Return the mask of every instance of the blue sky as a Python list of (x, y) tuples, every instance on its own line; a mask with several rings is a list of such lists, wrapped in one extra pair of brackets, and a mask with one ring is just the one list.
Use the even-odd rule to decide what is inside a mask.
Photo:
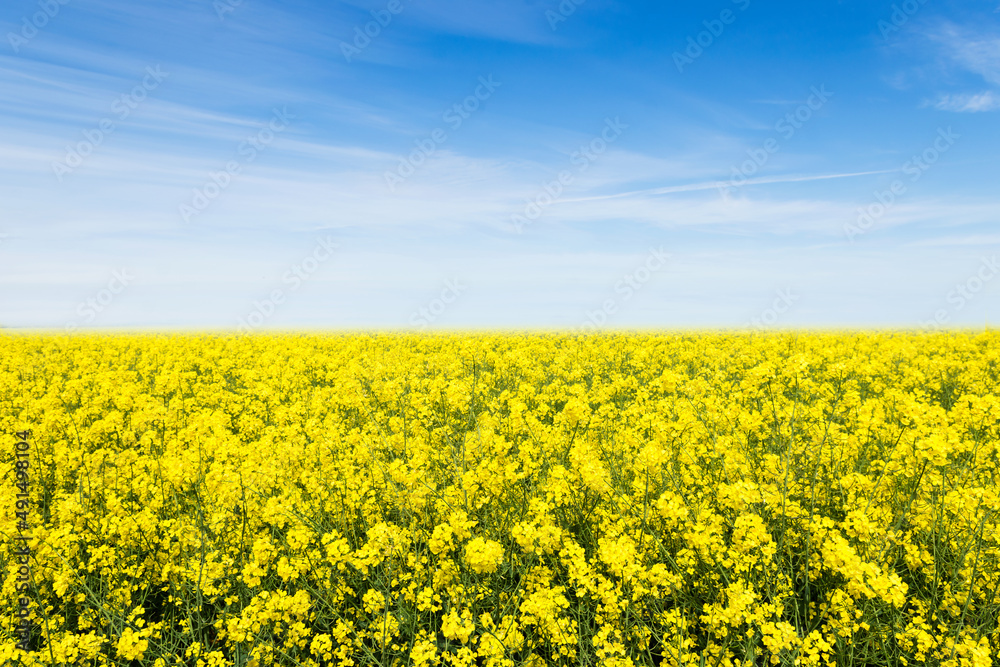
[(0, 12), (0, 325), (36, 328), (509, 328), (976, 326), (1000, 319), (1000, 187), (1000, 10), (997, 0), (799, 3), (746, 0), (687, 3), (530, 0), (487, 3), (452, 0), (285, 0), (7, 0)]

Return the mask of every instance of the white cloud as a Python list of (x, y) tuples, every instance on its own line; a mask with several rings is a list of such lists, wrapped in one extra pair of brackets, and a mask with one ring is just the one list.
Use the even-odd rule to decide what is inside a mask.
[(978, 234), (972, 235), (935, 237), (909, 243), (905, 245), (919, 247), (924, 246), (929, 247), (952, 246), (973, 246), (984, 250), (985, 251), (991, 247), (1000, 247), (1000, 234)]
[[(945, 70), (950, 72), (961, 71), (977, 75), (989, 84), (1000, 85), (1000, 34), (947, 22), (925, 34), (926, 38), (937, 45)], [(1000, 91), (994, 90), (939, 95), (936, 100), (926, 100), (922, 106), (932, 106), (939, 110), (966, 113), (986, 112), (1000, 109)]]
[(991, 90), (976, 94), (943, 95), (932, 105), (939, 110), (958, 112), (977, 112), (992, 111), (1000, 109), (1000, 96), (995, 95)]
[(946, 55), (955, 65), (981, 76), (988, 82), (1000, 85), (1000, 36), (993, 34), (978, 34), (969, 29), (959, 27), (952, 24), (946, 24), (938, 30), (929, 34), (931, 39), (943, 45)]

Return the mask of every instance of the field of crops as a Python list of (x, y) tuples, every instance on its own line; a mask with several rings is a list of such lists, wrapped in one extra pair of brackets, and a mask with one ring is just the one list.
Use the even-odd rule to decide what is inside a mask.
[(696, 334), (187, 335), (5, 335), (0, 338), (0, 530), (6, 546), (0, 552), (0, 664), (264, 666), (389, 665), (656, 665), (945, 665), (983, 667), (1000, 664), (999, 600), (1000, 334), (806, 333)]

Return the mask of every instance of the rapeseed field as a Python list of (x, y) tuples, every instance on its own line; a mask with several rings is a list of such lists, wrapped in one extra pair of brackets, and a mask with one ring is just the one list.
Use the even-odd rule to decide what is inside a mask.
[(534, 666), (929, 665), (983, 667), (1000, 664), (1000, 549), (998, 481), (1000, 436), (1000, 335), (993, 333), (639, 333), (589, 335), (542, 333), (0, 336), (1, 551), (0, 664), (155, 666)]

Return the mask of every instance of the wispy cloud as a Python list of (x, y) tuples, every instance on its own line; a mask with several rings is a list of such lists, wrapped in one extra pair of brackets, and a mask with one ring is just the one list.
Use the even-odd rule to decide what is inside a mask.
[(1000, 247), (1000, 234), (980, 234), (972, 235), (936, 237), (927, 239), (923, 239), (906, 244), (915, 247), (965, 246), (973, 246), (979, 248), (987, 248)]
[(1000, 97), (991, 91), (986, 91), (976, 94), (941, 95), (933, 104), (934, 108), (945, 111), (962, 112), (979, 112), (992, 111), (1000, 109)]
[(992, 32), (978, 31), (971, 28), (959, 26), (952, 23), (945, 24), (927, 35), (943, 47), (944, 54), (954, 65), (980, 76), (989, 83), (1000, 85), (1000, 33), (994, 28)]
[[(940, 93), (923, 101), (921, 107), (929, 107), (942, 111), (961, 113), (974, 113), (994, 111), (1000, 108), (1000, 29), (980, 25), (958, 24), (948, 20), (924, 31), (920, 42), (923, 48), (930, 45), (935, 58), (934, 66), (927, 68), (924, 77), (929, 72), (935, 73), (934, 82), (937, 88), (943, 83), (953, 86), (958, 83), (967, 89), (958, 92)], [(993, 87), (982, 91), (982, 84), (971, 83), (977, 78)], [(969, 83), (980, 90), (968, 90)]]
[[(711, 190), (720, 190), (721, 181), (711, 181), (627, 192), (565, 200), (581, 202), (623, 198), (639, 196), (652, 196), (687, 192)], [(890, 173), (897, 170), (878, 170), (870, 171), (815, 175), (802, 175), (752, 178), (747, 180), (744, 186), (786, 183), (796, 183)]]

